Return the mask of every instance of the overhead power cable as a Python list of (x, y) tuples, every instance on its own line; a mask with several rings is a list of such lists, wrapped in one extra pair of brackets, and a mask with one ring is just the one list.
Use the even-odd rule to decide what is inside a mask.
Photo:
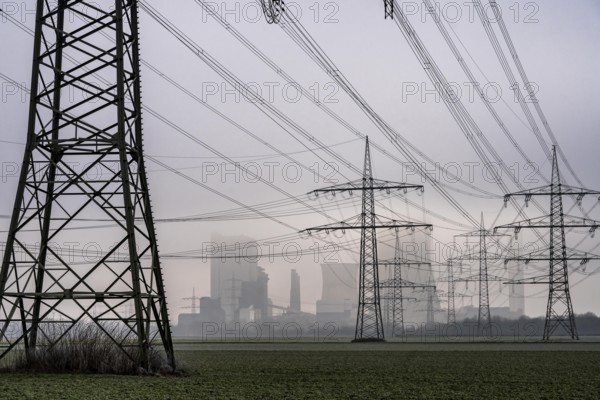
[[(284, 13), (279, 24), (280, 27), (327, 73), (335, 80), (338, 84), (355, 102), (366, 115), (404, 157), (416, 167), (417, 171), (426, 181), (430, 183), (441, 196), (467, 220), (474, 226), (478, 226), (477, 220), (455, 199), (448, 193), (436, 179), (431, 177), (415, 156), (410, 152), (416, 150), (413, 146), (377, 114), (339, 70), (331, 60), (297, 20), (288, 13)], [(423, 158), (425, 158), (421, 151), (419, 155)]]
[(497, 3), (495, 0), (489, 0), (492, 9), (496, 20), (511, 54), (513, 60), (515, 64), (527, 91), (541, 121), (552, 143), (557, 146), (558, 153), (572, 176), (581, 187), (585, 187), (585, 186), (572, 167), (562, 149), (558, 143), (557, 139), (547, 119), (539, 101), (536, 96), (536, 92), (532, 83), (529, 79), (507, 28)]
[[(281, 77), (288, 83), (294, 85), (302, 94), (306, 98), (337, 122), (352, 133), (363, 140), (365, 139), (365, 135), (312, 94), (307, 88), (301, 85), (288, 74), (281, 66), (277, 64), (221, 16), (214, 9), (211, 4), (203, 0), (195, 0), (196, 4), (203, 8), (206, 13), (212, 17), (230, 34), (267, 66)], [(448, 185), (442, 184), (446, 188), (453, 190), (466, 195), (488, 198), (495, 198), (498, 196), (486, 191), (464, 180), (420, 151), (418, 153), (437, 170), (450, 178), (455, 182), (460, 183), (481, 194), (477, 194), (466, 192)], [(371, 140), (371, 146), (378, 150), (382, 154), (403, 166), (404, 162), (381, 146)]]

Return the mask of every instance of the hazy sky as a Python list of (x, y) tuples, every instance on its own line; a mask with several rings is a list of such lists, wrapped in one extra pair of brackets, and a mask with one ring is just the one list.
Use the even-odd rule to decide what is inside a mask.
[[(142, 65), (143, 103), (215, 149), (258, 174), (273, 186), (258, 182), (145, 112), (144, 119), (146, 154), (248, 205), (287, 200), (282, 190), (296, 197), (329, 184), (358, 178), (357, 173), (342, 165), (336, 173), (327, 162), (336, 161), (328, 154), (306, 140), (292, 137), (245, 99), (237, 97), (234, 89), (146, 14), (140, 13), (141, 56), (144, 60), (250, 132), (331, 180), (310, 174), (189, 97), (154, 73), (147, 65)], [(442, 101), (435, 97), (434, 87), (394, 22), (384, 19), (381, 0), (299, 1), (289, 4), (304, 26), (367, 102), (395, 129), (427, 155), (495, 197), (462, 195), (454, 190), (475, 193), (473, 189), (441, 177), (452, 195), (477, 219), (482, 212), (487, 223), (507, 224), (517, 216), (511, 207), (503, 210), (502, 191), (491, 179)], [(600, 68), (600, 5), (596, 0), (519, 2), (499, 1), (508, 28), (530, 80), (534, 82), (540, 103), (568, 160), (587, 187), (600, 189), (599, 82), (594, 73)], [(171, 1), (147, 1), (244, 82), (258, 89), (268, 101), (320, 141), (362, 170), (364, 143), (298, 93), (211, 18), (194, 0)], [(397, 157), (403, 158), (338, 86), (277, 25), (268, 25), (257, 13), (256, 2), (212, 2), (226, 20), (304, 87), (354, 127)], [(502, 93), (493, 105), (513, 136), (546, 178), (551, 169), (514, 96), (478, 17), (467, 2), (440, 1), (439, 12), (468, 65), (491, 96), (498, 87)], [(460, 98), (504, 162), (512, 168), (524, 188), (543, 185), (528, 178), (532, 172), (476, 96), (432, 20), (419, 1), (402, 3), (413, 25), (449, 81), (461, 88)], [(295, 230), (266, 219), (157, 223), (161, 255), (199, 250), (211, 243), (211, 234), (244, 235), (260, 241), (262, 251), (267, 253), (266, 238), (295, 234)], [(0, 114), (2, 177), (0, 184), (0, 230), (5, 238), (17, 183), (15, 172), (23, 154), (29, 98), (2, 79)], [(224, 211), (239, 207), (151, 162), (147, 162), (155, 218), (166, 219), (213, 213), (221, 219), (232, 214)], [(275, 304), (288, 305), (290, 269), (296, 268), (301, 278), (303, 308), (313, 312), (321, 291), (320, 261), (309, 255), (297, 260), (290, 253), (285, 257), (263, 257), (260, 262), (270, 276), (270, 296)], [(407, 199), (451, 220), (442, 220), (406, 204), (403, 199), (381, 199), (381, 203), (403, 215), (434, 224), (434, 242), (447, 243), (471, 225), (426, 183), (424, 197), (410, 192)], [(194, 286), (199, 295), (209, 295), (209, 261), (163, 259), (163, 265), (172, 315), (181, 311)], [(2, 15), (0, 21), (0, 72), (29, 87), (33, 38)], [(350, 217), (361, 211), (357, 195), (352, 205), (336, 208), (336, 200), (319, 199), (309, 204), (325, 209), (331, 220), (291, 201), (280, 219), (298, 230)], [(575, 312), (599, 311), (596, 290), (599, 278), (574, 271), (570, 282), (579, 284), (572, 293)], [(408, 165), (401, 166), (373, 149), (374, 172), (379, 179), (423, 183)], [(4, 11), (33, 30), (35, 1), (1, 2)], [(540, 286), (525, 289), (533, 298), (527, 302), (526, 311), (534, 316), (544, 313), (546, 293)], [(393, 234), (387, 231), (380, 234), (382, 257), (390, 257)], [(493, 285), (492, 306), (507, 306), (507, 300)], [(292, 241), (305, 249), (314, 246), (314, 240), (297, 237)], [(584, 241), (582, 250), (589, 250), (598, 244), (598, 237)], [(356, 261), (356, 255), (340, 252), (335, 256), (344, 261)], [(568, 240), (572, 246), (585, 236), (576, 232)], [(288, 241), (270, 245), (280, 253)], [(500, 274), (505, 270), (501, 263), (489, 268)], [(567, 182), (575, 185), (573, 178), (562, 168)], [(590, 209), (595, 203), (589, 198), (583, 207)], [(595, 271), (597, 263), (588, 265), (586, 272)], [(597, 207), (589, 216), (600, 219)], [(506, 52), (499, 29), (493, 25)], [(340, 241), (358, 239), (349, 234)], [(512, 192), (516, 184), (506, 182)], [(269, 215), (282, 211), (270, 208)], [(567, 199), (566, 210), (573, 204)]]

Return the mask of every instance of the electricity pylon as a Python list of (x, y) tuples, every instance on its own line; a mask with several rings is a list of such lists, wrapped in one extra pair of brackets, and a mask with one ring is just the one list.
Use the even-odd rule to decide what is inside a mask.
[[(405, 262), (393, 267), (394, 277), (390, 279), (381, 282), (379, 287), (387, 292), (385, 298), (393, 300), (392, 305), (392, 336), (401, 336), (404, 332), (404, 301), (418, 301), (417, 298), (403, 296), (402, 288), (421, 289), (425, 291), (429, 294), (429, 290), (435, 292), (436, 288), (434, 284), (422, 284), (406, 280), (397, 274), (397, 271), (400, 270), (402, 265), (430, 265), (430, 263), (409, 263)], [(384, 263), (380, 263), (380, 265), (386, 265), (385, 261)], [(387, 263), (389, 265), (393, 264)]]
[[(480, 229), (475, 231), (455, 236), (456, 237), (465, 237), (463, 238), (476, 237), (479, 239), (478, 253), (476, 256), (472, 254), (463, 256), (463, 258), (467, 258), (471, 260), (478, 259), (479, 263), (479, 272), (475, 280), (479, 281), (478, 292), (479, 299), (478, 316), (478, 329), (481, 331), (491, 328), (491, 317), (489, 299), (489, 280), (503, 280), (496, 276), (491, 279), (488, 273), (488, 238), (502, 237), (507, 235), (496, 234), (486, 229), (482, 212), (481, 217)], [(471, 280), (474, 278), (463, 278), (462, 281)]]
[(447, 324), (453, 324), (456, 322), (455, 301), (455, 292), (454, 269), (454, 264), (453, 259), (449, 258), (447, 263), (448, 275), (448, 307)]
[(278, 23), (280, 22), (281, 15), (285, 10), (284, 0), (261, 0), (262, 9), (266, 19), (269, 24)]
[(341, 222), (307, 229), (307, 233), (322, 231), (328, 232), (338, 230), (344, 232), (348, 230), (360, 230), (361, 234), (358, 310), (354, 341), (381, 341), (385, 340), (381, 310), (379, 284), (379, 266), (377, 252), (377, 245), (376, 230), (380, 228), (393, 229), (405, 228), (410, 229), (421, 227), (432, 229), (432, 225), (391, 219), (376, 215), (375, 210), (375, 200), (374, 191), (379, 190), (402, 190), (406, 192), (410, 189), (423, 190), (423, 186), (377, 180), (373, 178), (369, 142), (367, 136), (365, 149), (363, 178), (359, 180), (313, 191), (312, 193), (317, 196), (321, 193), (347, 192), (351, 194), (355, 191), (362, 192), (362, 211), (360, 215)]
[(566, 185), (562, 183), (557, 158), (557, 148), (553, 145), (552, 166), (552, 177), (550, 185), (506, 195), (504, 199), (505, 204), (514, 196), (523, 196), (527, 205), (533, 196), (550, 196), (550, 214), (540, 217), (496, 227), (495, 230), (502, 229), (514, 229), (515, 236), (523, 229), (549, 229), (550, 233), (549, 256), (517, 257), (511, 259), (529, 261), (533, 259), (549, 261), (549, 274), (539, 277), (526, 278), (521, 280), (510, 281), (506, 284), (549, 284), (549, 291), (543, 339), (548, 340), (555, 332), (558, 327), (562, 327), (567, 334), (573, 339), (579, 339), (575, 323), (568, 278), (568, 261), (579, 258), (567, 255), (565, 228), (589, 228), (592, 235), (599, 226), (600, 222), (579, 217), (564, 215), (562, 196), (576, 196), (576, 200), (579, 204), (586, 195), (600, 195), (600, 192)]
[[(0, 276), (0, 293), (1, 357), (14, 349), (24, 349), (27, 356), (58, 344), (82, 323), (94, 326), (119, 348), (136, 366), (149, 367), (150, 348), (157, 346), (164, 351), (170, 364), (175, 365), (168, 313), (143, 156), (139, 61), (138, 4), (135, 0), (94, 3), (94, 7), (72, 0), (47, 1), (37, 0), (30, 106), (26, 146)], [(93, 244), (97, 256), (61, 251), (61, 246), (71, 248)], [(101, 230), (90, 226), (89, 221), (109, 222), (109, 226)], [(92, 316), (91, 311), (97, 303), (107, 310)], [(134, 314), (125, 312), (132, 304)]]
[(391, 306), (392, 336), (400, 336), (404, 334), (404, 301), (413, 300), (417, 298), (408, 298), (403, 296), (403, 288), (422, 289), (426, 289), (433, 288), (435, 291), (435, 286), (428, 285), (424, 285), (408, 281), (402, 278), (402, 266), (416, 265), (419, 266), (424, 265), (431, 266), (431, 263), (425, 262), (410, 262), (402, 260), (402, 256), (399, 236), (397, 231), (396, 235), (395, 252), (394, 260), (388, 261), (381, 261), (378, 265), (385, 266), (391, 266), (390, 270), (391, 274), (390, 278), (380, 283), (379, 288), (384, 290), (384, 294), (382, 298), (385, 298)]
[(462, 293), (456, 293), (456, 282), (460, 282), (462, 279), (455, 279), (455, 274), (454, 267), (458, 266), (462, 269), (462, 261), (460, 261), (460, 258), (454, 259), (452, 258), (448, 258), (446, 266), (447, 266), (448, 275), (446, 280), (438, 279), (438, 282), (446, 282), (447, 284), (448, 310), (447, 308), (447, 323), (448, 325), (456, 323), (456, 313), (455, 300), (457, 296), (462, 299), (463, 298), (469, 298), (473, 297)]
[(197, 314), (198, 312), (197, 301), (201, 298), (195, 295), (195, 288), (194, 286), (192, 295), (193, 296), (184, 298), (181, 300), (191, 300), (191, 306), (183, 307), (181, 308), (187, 309), (191, 309), (192, 314)]
[(384, 0), (385, 18), (386, 20), (388, 17), (392, 19), (394, 18), (394, 0)]

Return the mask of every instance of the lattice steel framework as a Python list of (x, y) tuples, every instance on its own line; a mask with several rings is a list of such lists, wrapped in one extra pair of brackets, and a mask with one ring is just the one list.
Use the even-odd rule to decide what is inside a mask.
[(380, 341), (385, 339), (381, 309), (380, 298), (379, 264), (377, 253), (377, 246), (376, 229), (380, 228), (411, 229), (422, 227), (432, 229), (432, 225), (405, 221), (389, 220), (375, 214), (375, 190), (404, 190), (415, 189), (423, 191), (423, 186), (377, 180), (373, 179), (369, 142), (367, 137), (365, 151), (363, 176), (362, 180), (347, 183), (317, 190), (313, 192), (316, 197), (319, 193), (348, 192), (360, 191), (362, 195), (362, 214), (348, 220), (333, 224), (306, 229), (309, 234), (316, 231), (351, 230), (360, 230), (361, 234), (358, 310), (354, 341)]
[(430, 280), (430, 286), (426, 289), (427, 297), (426, 320), (426, 325), (431, 325), (435, 323), (434, 308), (434, 291), (435, 286), (432, 285)]
[(486, 232), (482, 214), (481, 219), (481, 225), (479, 251), (479, 297), (478, 320), (478, 325), (479, 329), (485, 328), (489, 328), (491, 324), (491, 317), (489, 299), (488, 263), (487, 254), (487, 243), (486, 236), (488, 232)]
[[(414, 266), (418, 267), (423, 266), (431, 267), (431, 263), (427, 262), (410, 262), (396, 257), (391, 261), (383, 261), (378, 264), (381, 266), (392, 266), (390, 271), (392, 276), (387, 280), (380, 282), (380, 289), (384, 290), (386, 299), (392, 300), (390, 310), (393, 317), (392, 322), (392, 326), (393, 336), (401, 336), (404, 332), (404, 301), (418, 301), (419, 299), (415, 297), (408, 297), (403, 294), (403, 288), (428, 290), (436, 291), (436, 286), (432, 284), (424, 284), (410, 281), (403, 279), (401, 271), (403, 266)], [(398, 263), (396, 260), (400, 260)]]
[(390, 289), (392, 297), (391, 302), (392, 332), (392, 336), (395, 336), (404, 334), (404, 311), (402, 287), (401, 283), (402, 281), (402, 255), (399, 235), (396, 232), (395, 245), (394, 264), (392, 268), (393, 272), (392, 278), (394, 283)]
[[(406, 297), (403, 293), (403, 288), (420, 289), (429, 289), (430, 285), (425, 285), (409, 281), (402, 278), (402, 266), (423, 266), (421, 265), (431, 266), (431, 263), (425, 262), (411, 262), (404, 260), (403, 261), (399, 236), (396, 232), (395, 253), (394, 259), (390, 261), (383, 261), (379, 262), (379, 266), (387, 266), (391, 267), (389, 271), (390, 273), (389, 279), (381, 282), (379, 288), (384, 291), (383, 299), (387, 300), (387, 306), (388, 322), (391, 321), (392, 329), (392, 336), (402, 336), (404, 333), (404, 301), (417, 301), (418, 299), (414, 297)], [(435, 289), (435, 285), (431, 287)]]
[[(37, 4), (30, 106), (26, 148), (0, 275), (0, 291), (1, 357), (16, 348), (24, 348), (28, 355), (56, 345), (75, 331), (79, 324), (94, 326), (121, 349), (137, 366), (148, 366), (151, 349), (161, 347), (173, 368), (175, 363), (166, 301), (143, 157), (139, 59), (138, 10), (136, 0), (99, 0), (92, 3), (72, 0), (53, 2), (38, 0)], [(100, 230), (89, 226), (101, 221), (107, 225)], [(102, 310), (96, 314), (91, 309)]]
[(472, 254), (463, 255), (462, 257), (470, 260), (477, 259), (479, 262), (479, 272), (476, 277), (461, 278), (462, 281), (474, 280), (478, 281), (478, 296), (479, 300), (478, 313), (478, 330), (482, 332), (491, 328), (491, 318), (489, 294), (489, 280), (500, 281), (503, 279), (495, 276), (490, 277), (488, 273), (488, 261), (490, 258), (488, 254), (488, 238), (500, 237), (506, 235), (501, 235), (490, 231), (485, 228), (483, 213), (481, 215), (480, 229), (475, 231), (455, 236), (458, 237), (477, 237), (479, 241), (478, 250), (476, 255)]
[(262, 9), (266, 19), (269, 24), (274, 24), (280, 23), (281, 15), (285, 10), (284, 0), (261, 0)]
[(568, 276), (568, 261), (578, 259), (593, 259), (589, 257), (572, 257), (567, 254), (565, 228), (590, 228), (590, 233), (594, 233), (600, 223), (589, 219), (564, 215), (562, 196), (576, 196), (579, 203), (585, 195), (600, 195), (600, 192), (581, 188), (572, 187), (562, 183), (557, 158), (557, 148), (553, 145), (552, 166), (552, 179), (550, 185), (543, 187), (511, 194), (505, 196), (505, 203), (513, 196), (524, 196), (527, 204), (533, 196), (550, 196), (550, 215), (538, 218), (497, 227), (495, 229), (514, 228), (516, 235), (522, 228), (537, 229), (546, 228), (550, 230), (549, 257), (530, 256), (510, 258), (514, 260), (522, 260), (529, 262), (533, 260), (549, 260), (549, 274), (542, 277), (534, 277), (521, 280), (507, 282), (511, 284), (549, 284), (549, 293), (543, 340), (548, 340), (560, 326), (573, 339), (579, 339), (576, 327), (571, 299)]
[(394, 0), (384, 0), (385, 19), (389, 18), (393, 19), (394, 15)]
[(453, 259), (448, 259), (447, 267), (448, 271), (448, 307), (447, 324), (456, 324), (455, 299), (455, 291), (454, 270)]

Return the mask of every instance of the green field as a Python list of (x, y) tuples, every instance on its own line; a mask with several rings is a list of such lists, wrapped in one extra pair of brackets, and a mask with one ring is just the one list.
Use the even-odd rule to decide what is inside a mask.
[(0, 398), (5, 399), (303, 399), (481, 399), (487, 398), (509, 399), (600, 399), (600, 343), (591, 342), (539, 343), (384, 343), (362, 344), (336, 343), (206, 343), (180, 340), (177, 344), (179, 358), (186, 366), (188, 377), (163, 377), (55, 374), (0, 374)]

